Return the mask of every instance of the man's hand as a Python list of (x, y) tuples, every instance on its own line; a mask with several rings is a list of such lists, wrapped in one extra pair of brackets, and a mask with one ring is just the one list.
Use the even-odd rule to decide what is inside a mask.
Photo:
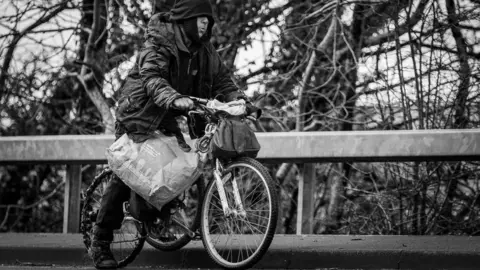
[(193, 101), (189, 98), (185, 97), (180, 97), (182, 98), (175, 99), (173, 103), (173, 107), (180, 110), (188, 110), (192, 109), (194, 105)]

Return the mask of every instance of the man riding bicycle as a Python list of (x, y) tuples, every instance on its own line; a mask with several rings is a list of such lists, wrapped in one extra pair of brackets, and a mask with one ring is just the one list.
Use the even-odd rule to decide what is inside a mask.
[[(140, 143), (150, 138), (155, 131), (160, 130), (163, 134), (176, 136), (183, 150), (190, 151), (185, 141), (175, 118), (193, 107), (193, 102), (188, 96), (210, 99), (214, 98), (226, 102), (246, 97), (236, 87), (230, 78), (229, 73), (212, 44), (209, 41), (214, 23), (212, 8), (209, 0), (178, 0), (170, 12), (153, 15), (148, 24), (145, 42), (133, 67), (121, 89), (116, 112), (116, 139), (127, 133), (135, 143)], [(120, 228), (123, 220), (123, 202), (128, 200), (131, 190), (116, 176), (109, 183), (101, 202), (101, 206), (97, 217), (91, 249), (91, 254), (95, 267), (99, 269), (116, 269), (117, 264), (110, 249), (110, 244), (113, 239), (113, 231)], [(189, 130), (192, 137), (201, 136), (204, 129), (200, 120)]]

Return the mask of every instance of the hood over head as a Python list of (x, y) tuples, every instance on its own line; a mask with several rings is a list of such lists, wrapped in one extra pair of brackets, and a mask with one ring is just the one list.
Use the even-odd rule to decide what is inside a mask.
[[(212, 34), (212, 28), (214, 24), (213, 11), (212, 6), (209, 0), (177, 0), (177, 1), (171, 11), (170, 10), (171, 15), (170, 19), (182, 25), (187, 35), (192, 41), (197, 42), (204, 42), (209, 40)], [(198, 35), (198, 31), (196, 22), (196, 18), (203, 16), (208, 17), (209, 23), (206, 33), (200, 38)]]
[(173, 26), (170, 20), (170, 13), (157, 13), (152, 16), (148, 22), (147, 29), (145, 33), (145, 38), (155, 44), (167, 44), (174, 45), (173, 41), (175, 40), (175, 34)]

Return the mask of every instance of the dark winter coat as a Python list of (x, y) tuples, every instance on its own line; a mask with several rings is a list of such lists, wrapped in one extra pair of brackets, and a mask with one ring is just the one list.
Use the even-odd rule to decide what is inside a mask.
[[(134, 141), (139, 142), (146, 140), (157, 129), (166, 129), (174, 132), (179, 130), (174, 117), (179, 114), (172, 109), (173, 101), (185, 94), (178, 88), (180, 80), (185, 79), (179, 77), (180, 51), (189, 52), (182, 40), (179, 24), (171, 21), (169, 13), (161, 13), (153, 16), (149, 22), (144, 45), (140, 52), (134, 67), (129, 73), (121, 91), (116, 112), (117, 124), (117, 136), (126, 132)], [(214, 47), (210, 42), (205, 42), (199, 47), (197, 52), (199, 72), (195, 89), (189, 89), (189, 95), (204, 98), (215, 98), (225, 101), (234, 100), (243, 95), (233, 83), (226, 69)], [(211, 33), (211, 24), (208, 31)]]

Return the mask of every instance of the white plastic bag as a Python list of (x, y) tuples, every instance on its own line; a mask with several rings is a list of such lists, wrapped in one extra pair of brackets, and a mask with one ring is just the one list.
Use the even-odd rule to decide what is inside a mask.
[(246, 104), (245, 100), (242, 99), (233, 101), (226, 103), (221, 102), (215, 99), (210, 101), (205, 105), (209, 108), (224, 111), (232, 115), (242, 115), (246, 113)]
[(111, 145), (106, 151), (108, 163), (113, 172), (128, 186), (134, 191), (158, 209), (176, 197), (193, 184), (200, 174), (198, 167), (198, 154), (193, 150), (187, 153), (180, 148), (175, 137), (168, 137), (160, 133), (156, 133), (154, 138), (149, 139), (142, 143), (135, 143), (125, 134)]

